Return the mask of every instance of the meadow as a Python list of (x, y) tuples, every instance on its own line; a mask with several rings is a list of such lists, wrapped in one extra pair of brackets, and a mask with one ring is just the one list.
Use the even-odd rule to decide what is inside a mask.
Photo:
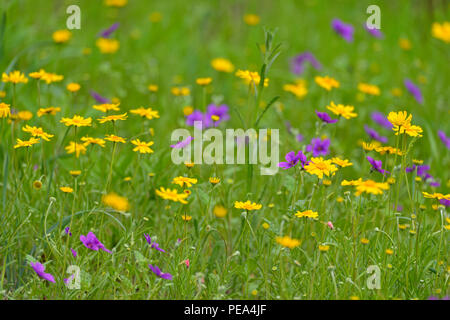
[[(3, 300), (26, 299), (341, 299), (448, 299), (450, 270), (449, 247), (450, 212), (450, 110), (449, 105), (450, 7), (447, 1), (267, 1), (185, 1), (87, 0), (59, 1), (3, 0), (0, 7), (0, 202), (0, 295)], [(252, 141), (274, 142), (269, 149), (280, 157), (276, 174), (262, 175), (259, 164), (173, 163), (173, 152), (192, 148), (198, 137), (171, 141), (172, 131), (182, 128), (194, 133), (194, 121), (225, 134), (225, 129), (255, 129), (257, 133), (236, 142), (247, 154)], [(378, 4), (380, 29), (367, 28), (369, 5)]]

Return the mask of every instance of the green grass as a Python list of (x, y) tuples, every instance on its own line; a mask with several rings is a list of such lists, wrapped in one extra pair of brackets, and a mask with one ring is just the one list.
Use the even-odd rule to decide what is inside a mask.
[[(100, 1), (56, 1), (4, 0), (0, 9), (0, 71), (19, 70), (27, 74), (41, 68), (64, 76), (62, 83), (40, 84), (41, 107), (58, 106), (62, 109), (56, 116), (36, 117), (38, 93), (36, 79), (16, 86), (16, 109), (32, 111), (33, 119), (10, 124), (0, 118), (1, 207), (0, 222), (0, 296), (7, 299), (347, 299), (355, 295), (361, 299), (425, 299), (432, 295), (441, 297), (449, 294), (447, 209), (431, 207), (437, 202), (423, 197), (421, 191), (449, 194), (450, 154), (437, 135), (438, 129), (450, 136), (448, 44), (431, 36), (431, 23), (449, 21), (449, 7), (443, 2), (409, 1), (198, 1), (189, 6), (182, 0), (156, 2), (146, 7), (131, 0), (123, 9), (108, 8)], [(331, 138), (331, 152), (326, 158), (337, 156), (351, 160), (353, 166), (340, 169), (326, 186), (313, 175), (293, 169), (281, 170), (274, 176), (260, 176), (258, 166), (238, 165), (196, 165), (191, 169), (171, 163), (170, 133), (176, 128), (186, 128), (183, 107), (189, 105), (200, 110), (204, 102), (203, 90), (194, 81), (200, 77), (213, 77), (207, 93), (207, 102), (222, 102), (230, 106), (230, 120), (220, 125), (219, 129), (252, 127), (259, 113), (258, 128), (280, 129), (280, 162), (288, 151), (302, 149), (313, 137), (325, 135)], [(366, 123), (389, 138), (388, 145), (396, 147), (395, 132), (379, 128), (369, 119), (372, 111), (402, 111), (413, 114), (413, 123), (422, 127), (424, 137), (414, 140), (409, 136), (404, 148), (411, 146), (405, 157), (382, 156), (372, 151), (369, 155), (386, 163), (396, 180), (384, 194), (355, 196), (353, 187), (341, 187), (341, 180), (366, 179), (385, 180), (380, 173), (372, 173), (358, 140), (370, 141), (363, 129)], [(63, 150), (76, 135), (58, 120), (76, 115), (93, 118), (93, 126), (78, 128), (76, 136), (103, 137), (113, 131), (111, 124), (98, 124), (102, 113), (91, 107), (96, 103), (88, 93), (92, 89), (107, 97), (120, 99), (121, 113), (143, 106), (159, 110), (160, 119), (144, 120), (128, 112), (128, 121), (117, 121), (114, 130), (128, 142), (117, 146), (108, 190), (127, 198), (131, 208), (123, 213), (102, 204), (114, 144), (107, 142), (105, 148), (89, 146), (86, 154), (77, 158)], [(275, 32), (273, 44), (281, 43), (281, 52), (265, 76), (271, 80), (258, 99), (250, 94), (247, 86), (232, 73), (219, 73), (209, 63), (215, 57), (227, 57), (237, 69), (260, 71), (264, 63), (259, 46), (265, 42), (264, 27)], [(289, 69), (290, 58), (303, 51), (312, 51), (324, 68), (318, 72), (308, 65), (302, 77), (307, 82), (308, 94), (300, 100), (282, 88), (296, 79)], [(325, 111), (330, 101), (354, 106), (359, 117), (317, 129), (315, 110)], [(159, 186), (179, 189), (171, 180), (183, 175), (198, 179), (185, 205), (161, 199), (154, 193)], [(64, 45), (53, 44), (52, 32), (65, 28), (66, 6), (77, 3), (81, 9), (81, 30), (73, 30), (71, 40)], [(408, 184), (401, 168), (412, 165), (412, 159), (421, 159), (432, 168), (428, 171), (442, 184), (435, 189), (407, 174)], [(41, 127), (55, 137), (29, 148), (12, 149), (16, 138), (28, 139), (29, 135), (20, 129), (26, 124)], [(120, 41), (120, 49), (112, 55), (101, 54), (95, 44), (99, 32), (117, 21), (121, 24), (112, 37)], [(381, 29), (385, 39), (372, 38), (363, 28), (367, 6), (377, 2), (381, 9)], [(354, 43), (348, 43), (334, 33), (330, 25), (335, 16), (355, 27)], [(81, 290), (70, 290), (63, 284), (69, 264), (81, 267)], [(87, 249), (78, 239), (92, 230), (112, 254)], [(381, 271), (381, 289), (372, 291), (366, 286), (369, 265), (378, 265)], [(328, 75), (340, 81), (340, 88), (327, 92), (313, 81), (316, 75)], [(409, 78), (420, 87), (426, 103), (419, 105), (403, 86), (404, 78)], [(56, 279), (56, 284), (41, 280), (30, 266), (30, 261), (40, 261)], [(135, 138), (154, 142), (152, 154), (135, 154), (129, 141)], [(246, 213), (234, 207), (234, 202), (249, 199), (263, 205), (262, 209)], [(363, 95), (356, 90), (359, 82), (375, 84), (381, 89), (381, 96)], [(295, 249), (282, 248), (274, 238), (286, 235), (302, 241)], [(152, 263), (174, 276), (172, 281), (157, 278), (147, 266)], [(319, 213), (318, 221), (299, 219), (293, 214), (310, 208)], [(0, 87), (7, 95), (0, 101), (13, 105), (13, 85), (1, 82)], [(167, 253), (151, 250), (142, 234), (151, 234)], [(255, 13), (261, 17), (261, 24), (249, 27), (242, 19), (245, 13)], [(189, 86), (190, 97), (173, 97), (172, 86)], [(300, 143), (286, 130), (286, 119), (305, 139)], [(223, 205), (228, 212), (225, 218), (216, 218), (212, 212), (215, 205)], [(79, 83), (82, 90), (72, 95), (65, 88), (70, 81)], [(398, 44), (400, 38), (410, 39), (412, 50), (402, 50)], [(161, 12), (162, 20), (156, 24), (149, 21), (150, 12)], [(159, 85), (158, 93), (150, 93), (146, 87), (151, 83)], [(207, 179), (217, 175), (222, 181), (213, 187)], [(74, 193), (64, 194), (59, 187), (72, 186)], [(68, 172), (77, 169), (83, 172), (76, 180)], [(317, 250), (322, 243), (331, 246), (327, 253)], [(404, 208), (398, 214), (391, 209), (396, 202)], [(68, 238), (62, 228), (71, 225), (72, 237)], [(32, 187), (37, 179), (44, 183), (40, 191)], [(400, 87), (403, 95), (396, 97), (390, 91)], [(193, 217), (188, 223), (180, 219), (183, 213)], [(79, 252), (76, 259), (71, 255), (70, 247)], [(366, 246), (360, 242), (362, 237), (370, 240)], [(83, 48), (91, 48), (91, 54), (83, 54)], [(333, 222), (334, 230), (327, 227), (328, 220)], [(385, 249), (393, 249), (393, 255), (386, 255)], [(398, 224), (410, 225), (403, 231)], [(268, 106), (277, 95), (280, 99)], [(183, 263), (189, 258), (190, 268)]]

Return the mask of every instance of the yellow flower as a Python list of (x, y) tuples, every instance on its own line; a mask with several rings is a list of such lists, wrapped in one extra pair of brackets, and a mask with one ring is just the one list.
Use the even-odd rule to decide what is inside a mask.
[(360, 242), (363, 244), (368, 244), (369, 243), (369, 239), (365, 238), (361, 238)]
[(308, 91), (306, 87), (305, 82), (304, 80), (298, 79), (295, 84), (286, 84), (283, 86), (283, 90), (291, 93), (295, 95), (298, 99), (302, 99), (303, 97), (307, 95)]
[(78, 127), (87, 126), (91, 126), (92, 119), (91, 117), (87, 118), (83, 118), (82, 116), (74, 115), (72, 119), (70, 118), (64, 118), (64, 117), (59, 121), (67, 126), (74, 126)]
[(54, 82), (59, 82), (63, 80), (64, 78), (64, 76), (55, 74), (56, 73), (49, 73), (45, 72), (40, 79), (44, 81), (48, 84), (50, 84)]
[(326, 176), (330, 176), (330, 174), (334, 174), (334, 172), (338, 170), (336, 166), (332, 164), (332, 160), (325, 160), (321, 157), (312, 157), (309, 163), (304, 167), (306, 171), (310, 174), (317, 175), (322, 180), (324, 173)]
[(155, 193), (162, 198), (166, 200), (170, 200), (175, 202), (179, 202), (187, 205), (187, 201), (185, 200), (188, 196), (188, 194), (184, 193), (179, 194), (177, 190), (176, 189), (170, 190), (172, 189), (166, 189), (160, 186), (160, 190), (155, 190)]
[(68, 154), (76, 153), (75, 154), (78, 159), (80, 153), (85, 154), (86, 152), (86, 147), (82, 144), (80, 144), (76, 142), (71, 141), (68, 146), (64, 147)]
[(136, 140), (131, 140), (131, 143), (137, 147), (133, 148), (133, 151), (143, 153), (153, 153), (154, 151), (150, 148), (154, 143), (153, 141), (147, 142), (141, 141), (138, 139), (134, 139)]
[(208, 77), (204, 78), (198, 78), (196, 79), (196, 83), (201, 86), (205, 86), (209, 85), (212, 81), (212, 78)]
[(333, 88), (339, 88), (340, 84), (337, 80), (328, 76), (323, 77), (319, 76), (316, 76), (314, 80), (319, 86), (329, 91)]
[(71, 176), (75, 178), (79, 176), (80, 174), (81, 176), (81, 170), (70, 170), (69, 172)]
[(106, 140), (116, 143), (120, 142), (121, 143), (126, 143), (126, 140), (123, 138), (122, 137), (111, 134), (105, 136), (105, 140)]
[(44, 115), (56, 115), (56, 113), (61, 111), (61, 108), (59, 107), (50, 107), (48, 108), (40, 108), (37, 112), (38, 117), (42, 117)]
[(171, 93), (175, 96), (189, 96), (190, 94), (190, 89), (186, 87), (175, 87), (171, 88)]
[(336, 200), (339, 204), (340, 203), (344, 201), (344, 198), (339, 196), (339, 197), (336, 198)]
[(153, 84), (149, 84), (148, 87), (147, 87), (150, 92), (157, 92), (159, 88), (158, 85)]
[(95, 144), (101, 146), (99, 147), (104, 147), (106, 142), (105, 143), (104, 139), (99, 138), (95, 138), (87, 136), (83, 137), (80, 140), (84, 142), (84, 146), (88, 146), (92, 144)]
[(364, 150), (370, 151), (375, 149), (381, 145), (380, 142), (376, 141), (374, 141), (370, 143), (362, 142), (362, 146)]
[(345, 106), (341, 104), (336, 105), (332, 100), (330, 103), (330, 104), (331, 105), (326, 107), (335, 114), (343, 117), (346, 119), (357, 117), (357, 114), (352, 111), (354, 111), (354, 107), (349, 105), (350, 106)]
[(38, 180), (37, 180), (33, 182), (33, 188), (37, 190), (40, 190), (42, 186), (42, 182)]
[(184, 221), (190, 221), (192, 218), (193, 217), (185, 214), (181, 216)]
[(2, 90), (0, 90), (0, 98), (2, 98), (6, 97), (6, 92)]
[(180, 176), (173, 179), (172, 183), (175, 184), (180, 185), (178, 186), (182, 187), (185, 185), (189, 188), (194, 184), (198, 183), (197, 182), (197, 179), (193, 178), (186, 177)]
[(359, 300), (361, 299), (357, 296), (350, 296), (350, 300)]
[(39, 143), (40, 140), (32, 137), (32, 138), (28, 139), (30, 140), (22, 141), (22, 140), (17, 138), (17, 142), (15, 146), (14, 145), (15, 150), (16, 148), (25, 147), (30, 147), (35, 144)]
[[(239, 70), (234, 74), (238, 77), (244, 80), (244, 82), (248, 85), (259, 85), (261, 78), (258, 72), (254, 72), (247, 70)], [(267, 87), (269, 82), (269, 78), (265, 78), (264, 81), (264, 86)]]
[(228, 59), (222, 58), (216, 58), (211, 61), (211, 65), (216, 71), (230, 73), (234, 71), (234, 66)]
[[(25, 121), (30, 120), (33, 116), (33, 115), (30, 111), (24, 110), (26, 111), (19, 111), (17, 114), (17, 119)], [(13, 115), (9, 116), (12, 117), (12, 116)]]
[(194, 109), (193, 110), (192, 106), (185, 106), (183, 109), (183, 113), (186, 117), (187, 116), (193, 113)]
[(324, 252), (328, 251), (330, 248), (330, 246), (328, 245), (319, 245), (318, 247), (319, 251)]
[(10, 116), (10, 105), (2, 102), (0, 102), (0, 118), (5, 118)]
[(53, 31), (52, 38), (54, 42), (59, 44), (64, 43), (70, 40), (72, 35), (72, 33), (68, 30), (64, 29), (62, 30), (58, 30), (54, 32)]
[(112, 54), (119, 50), (120, 45), (119, 41), (115, 39), (102, 38), (98, 38), (96, 42), (96, 45), (99, 49), (101, 53), (106, 54)]
[(107, 194), (102, 196), (102, 201), (104, 205), (112, 208), (118, 211), (124, 212), (129, 210), (130, 206), (127, 198), (125, 197), (120, 196), (113, 192)]
[(37, 79), (38, 80), (42, 78), (46, 73), (44, 69), (40, 69), (39, 71), (35, 72), (33, 72), (29, 73), (29, 76), (34, 79)]
[(119, 107), (120, 103), (116, 103), (118, 104), (106, 104), (94, 105), (93, 108), (97, 110), (101, 111), (105, 113), (112, 110), (113, 111), (119, 111), (120, 109)]
[(392, 255), (393, 254), (393, 250), (391, 249), (386, 249), (385, 252), (387, 255)]
[(25, 125), (22, 129), (24, 132), (28, 132), (29, 133), (34, 137), (39, 137), (47, 141), (50, 141), (50, 137), (51, 139), (54, 135), (49, 134), (43, 131), (43, 129), (32, 126)]
[(245, 201), (247, 202), (243, 202), (235, 201), (234, 207), (238, 209), (243, 209), (248, 211), (257, 210), (261, 209), (263, 205), (252, 202), (249, 200)]
[(394, 154), (403, 155), (402, 151), (396, 148), (394, 148), (389, 146), (385, 146), (383, 147), (377, 147), (376, 146), (375, 151), (381, 153), (379, 154), (384, 155), (387, 151), (390, 154)]
[(60, 190), (65, 193), (71, 193), (73, 192), (73, 188), (64, 186), (65, 187), (60, 187)]
[(219, 218), (221, 218), (225, 217), (227, 213), (227, 209), (225, 207), (218, 205), (216, 205), (213, 210), (214, 215)]
[(294, 239), (286, 235), (287, 236), (281, 237), (276, 237), (276, 242), (285, 247), (292, 249), (301, 245), (301, 241), (296, 239)]
[(331, 159), (331, 162), (343, 168), (348, 166), (352, 166), (353, 164), (347, 160), (340, 159), (339, 157), (335, 157)]
[(162, 19), (162, 14), (159, 12), (153, 12), (149, 15), (149, 19), (152, 23), (156, 23), (161, 21)]
[(450, 22), (447, 22), (447, 21), (440, 24), (436, 22), (432, 24), (432, 36), (437, 39), (439, 39), (447, 43), (450, 43)]
[(412, 47), (411, 43), (408, 39), (402, 38), (400, 38), (399, 41), (399, 45), (401, 49), (406, 50), (410, 50)]
[(80, 90), (81, 86), (77, 83), (69, 83), (66, 87), (68, 91), (72, 92), (76, 92)]
[(362, 182), (362, 178), (357, 179), (359, 180), (349, 180), (351, 181), (344, 180), (341, 182), (341, 186), (356, 186), (360, 184)]
[(447, 194), (445, 195), (441, 193), (435, 193), (431, 194), (426, 192), (422, 192), (423, 196), (426, 198), (436, 199), (439, 200), (443, 199), (450, 200), (450, 194)]
[(130, 113), (135, 114), (137, 114), (150, 120), (151, 120), (154, 118), (158, 118), (160, 117), (158, 111), (154, 110), (151, 108), (145, 108), (141, 107), (139, 108), (130, 110)]
[(269, 230), (270, 226), (268, 223), (264, 222), (263, 224), (262, 222), (262, 227), (267, 230), (268, 228)]
[(220, 182), (220, 178), (214, 177), (210, 177), (209, 180), (210, 183), (214, 185), (219, 183)]
[(411, 125), (412, 116), (411, 114), (408, 116), (406, 111), (401, 111), (399, 112), (390, 112), (388, 115), (388, 119), (393, 126), (393, 131), (396, 131), (396, 135), (405, 133), (413, 137), (417, 136), (421, 137), (420, 133), (423, 131), (421, 127), (415, 125)]
[(15, 70), (17, 71), (13, 71), (8, 74), (4, 73), (2, 75), (2, 82), (10, 82), (14, 84), (22, 83), (26, 83), (28, 82), (28, 78), (24, 74), (19, 71)]
[(376, 96), (380, 95), (380, 90), (378, 86), (365, 83), (359, 83), (358, 86), (358, 90), (364, 93), (372, 95), (376, 95)]
[(305, 217), (313, 219), (317, 219), (318, 217), (318, 213), (311, 210), (307, 210), (303, 212), (299, 211), (298, 210), (295, 214), (295, 216), (300, 218)]
[(378, 183), (370, 179), (365, 181), (360, 181), (356, 186), (357, 190), (355, 194), (358, 196), (364, 192), (376, 195), (384, 193), (383, 192), (383, 190), (387, 190), (390, 188), (389, 187), (388, 183)]
[(128, 0), (105, 0), (104, 2), (106, 6), (113, 7), (115, 7), (120, 8), (118, 7), (123, 7), (127, 4)]
[(253, 26), (259, 24), (260, 20), (260, 17), (258, 15), (252, 14), (245, 14), (243, 18), (244, 22), (248, 25)]
[(96, 120), (99, 121), (101, 124), (112, 121), (113, 122), (120, 120), (124, 121), (125, 120), (127, 119), (127, 113), (123, 113), (125, 114), (114, 115), (104, 116), (101, 118)]
[(187, 168), (189, 169), (194, 167), (194, 163), (186, 162), (184, 163)]
[(423, 131), (421, 127), (416, 125), (406, 124), (400, 129), (400, 131), (396, 133), (397, 136), (399, 132), (402, 133), (402, 131), (409, 135), (410, 136), (414, 137), (419, 136), (417, 137), (421, 137), (423, 136), (419, 134), (423, 132)]

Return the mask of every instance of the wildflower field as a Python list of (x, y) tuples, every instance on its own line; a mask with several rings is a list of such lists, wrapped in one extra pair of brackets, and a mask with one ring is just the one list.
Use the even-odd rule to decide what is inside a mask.
[[(447, 1), (266, 1), (139, 1), (135, 0), (69, 1), (2, 0), (0, 7), (0, 292), (1, 299), (301, 299), (448, 299), (450, 270), (449, 247), (450, 211), (450, 110), (449, 105), (450, 7)], [(214, 144), (229, 129), (249, 130), (244, 137), (233, 137), (235, 152), (243, 151), (244, 163), (224, 161), (226, 152)], [(269, 145), (266, 159), (250, 162), (253, 146)], [(191, 150), (201, 156), (176, 162), (174, 156)], [(188, 136), (172, 138), (177, 128), (189, 132)], [(204, 137), (210, 128), (215, 139)], [(213, 162), (205, 155), (213, 150)]]

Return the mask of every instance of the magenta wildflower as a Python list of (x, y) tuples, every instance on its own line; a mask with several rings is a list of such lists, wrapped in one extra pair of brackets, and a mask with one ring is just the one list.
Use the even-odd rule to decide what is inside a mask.
[(77, 253), (74, 249), (70, 248), (70, 249), (72, 253), (75, 258), (77, 257)]
[(440, 199), (439, 202), (443, 205), (447, 207), (449, 207), (450, 205), (450, 200), (448, 200), (444, 198), (442, 199)]
[(30, 264), (31, 266), (39, 277), (53, 283), (55, 283), (55, 279), (54, 279), (53, 275), (49, 274), (50, 273), (45, 273), (45, 266), (42, 264), (38, 262), (32, 263), (34, 262), (30, 262)]
[(106, 29), (101, 31), (98, 35), (100, 37), (105, 38), (109, 38), (112, 33), (118, 28), (120, 24), (119, 23), (115, 23)]
[(64, 229), (66, 231), (64, 232), (70, 236), (72, 236), (72, 232), (71, 234), (70, 229), (71, 228), (67, 227)]
[(285, 155), (286, 162), (280, 162), (277, 167), (280, 167), (286, 170), (295, 166), (300, 162), (302, 169), (307, 160), (306, 156), (305, 156), (301, 150), (296, 154), (293, 150)]
[(383, 143), (387, 143), (388, 141), (387, 137), (382, 136), (375, 130), (371, 128), (366, 125), (364, 126), (366, 133), (372, 138), (370, 139), (376, 140)]
[(329, 153), (330, 139), (322, 139), (318, 137), (312, 139), (310, 144), (306, 146), (306, 151), (311, 152), (314, 157), (320, 156), (321, 155), (325, 156)]
[(153, 243), (151, 238), (148, 234), (144, 234), (144, 236), (148, 244), (149, 244), (152, 249), (156, 249), (157, 250), (165, 253), (165, 250), (164, 250), (160, 248), (158, 243), (154, 242)]
[(353, 37), (354, 29), (352, 25), (344, 23), (344, 22), (337, 18), (336, 18), (332, 20), (332, 27), (336, 33), (343, 37), (347, 42), (353, 42)]
[(111, 254), (113, 253), (110, 250), (106, 249), (104, 245), (99, 241), (93, 232), (89, 232), (86, 236), (82, 235), (80, 237), (80, 241), (88, 248), (95, 251), (102, 250)]
[(414, 84), (410, 79), (405, 79), (404, 82), (404, 84), (406, 88), (409, 92), (415, 99), (419, 104), (423, 104), (424, 100), (421, 92), (419, 87)]
[(304, 138), (302, 134), (298, 133), (300, 134), (298, 134), (295, 136), (297, 141), (300, 142), (302, 142)]
[(444, 131), (439, 130), (438, 133), (438, 135), (442, 142), (446, 147), (448, 149), (450, 149), (450, 137), (447, 137)]
[(230, 116), (229, 117), (228, 111), (229, 109), (227, 105), (223, 104), (221, 105), (209, 104), (207, 108), (207, 111), (205, 116), (211, 120), (212, 120), (211, 117), (214, 116), (218, 116), (219, 120), (213, 122), (215, 126), (216, 125), (217, 125), (223, 121), (225, 121), (229, 120)]
[(103, 104), (110, 103), (110, 100), (101, 96), (100, 94), (92, 90), (90, 90), (90, 93), (93, 98), (99, 103)]
[(384, 114), (380, 112), (374, 111), (376, 112), (372, 112), (371, 117), (374, 122), (383, 127), (387, 129), (392, 130), (393, 125), (392, 125)]
[(334, 228), (333, 223), (330, 221), (328, 221), (327, 225), (332, 231)]
[(375, 28), (369, 28), (366, 23), (364, 23), (364, 27), (368, 33), (372, 35), (372, 36), (380, 39), (385, 37), (384, 36), (383, 34), (379, 29)]
[(388, 174), (391, 173), (387, 171), (382, 169), (382, 161), (380, 160), (375, 160), (369, 156), (366, 157), (366, 158), (372, 166), (372, 168), (371, 170), (377, 171), (383, 174), (383, 176), (386, 172)]
[(152, 272), (157, 276), (164, 279), (168, 280), (172, 280), (173, 278), (171, 274), (169, 273), (163, 273), (156, 265), (154, 266), (150, 264), (148, 265)]
[(189, 145), (190, 143), (194, 138), (191, 136), (190, 136), (185, 139), (173, 145), (170, 145), (171, 148), (183, 148)]
[(324, 112), (320, 112), (316, 110), (316, 113), (319, 118), (320, 119), (325, 123), (332, 124), (330, 123), (335, 123), (339, 120), (337, 119), (333, 119), (327, 114), (329, 113)]
[(301, 75), (304, 71), (306, 61), (307, 62), (309, 62), (316, 70), (320, 70), (322, 67), (318, 60), (315, 57), (311, 52), (306, 51), (294, 57), (291, 61), (291, 72), (297, 75)]

